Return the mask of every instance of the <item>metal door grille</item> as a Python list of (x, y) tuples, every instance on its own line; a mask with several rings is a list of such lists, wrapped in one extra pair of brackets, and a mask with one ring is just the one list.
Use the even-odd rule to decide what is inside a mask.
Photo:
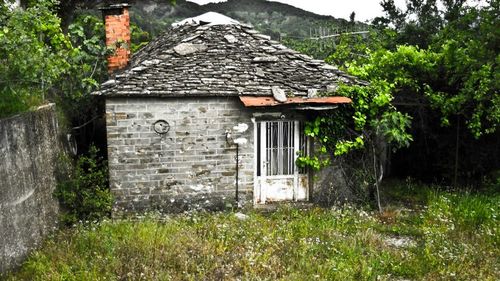
[(292, 121), (278, 121), (274, 122), (265, 122), (266, 128), (266, 176), (285, 175), (293, 175), (295, 167), (294, 161), (295, 145), (294, 133), (295, 131), (295, 123)]
[(307, 138), (304, 134), (304, 123), (295, 121), (267, 121), (257, 123), (257, 164), (257, 177), (262, 175), (269, 176), (292, 175), (297, 171), (300, 174), (306, 174), (308, 169), (302, 168), (297, 168), (295, 164), (295, 160), (298, 155), (308, 155), (308, 143)]

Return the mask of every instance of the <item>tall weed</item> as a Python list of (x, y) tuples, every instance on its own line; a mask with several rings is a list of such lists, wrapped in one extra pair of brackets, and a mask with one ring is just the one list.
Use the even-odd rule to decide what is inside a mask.
[(79, 221), (94, 221), (110, 215), (113, 199), (108, 186), (108, 176), (107, 163), (98, 155), (99, 151), (95, 146), (91, 146), (87, 155), (80, 156), (77, 161), (75, 169), (69, 179), (59, 183), (54, 194), (60, 201), (64, 211), (62, 217), (62, 221), (66, 224), (71, 225)]

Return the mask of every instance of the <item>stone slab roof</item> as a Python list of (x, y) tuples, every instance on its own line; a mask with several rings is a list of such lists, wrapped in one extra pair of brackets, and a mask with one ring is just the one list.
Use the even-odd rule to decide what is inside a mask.
[(92, 94), (108, 97), (119, 96), (238, 96), (244, 95), (255, 96), (273, 96), (273, 89), (279, 88), (285, 92), (287, 96), (307, 96), (318, 91), (335, 91), (339, 83), (353, 84), (362, 82), (330, 65), (290, 49), (243, 24), (212, 24), (199, 23), (179, 25), (169, 29), (135, 54), (126, 68), (118, 73), (110, 80), (102, 84), (99, 90)]

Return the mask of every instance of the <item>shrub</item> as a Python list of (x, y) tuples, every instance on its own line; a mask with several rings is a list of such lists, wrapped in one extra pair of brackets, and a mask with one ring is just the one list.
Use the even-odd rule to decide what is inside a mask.
[(62, 217), (62, 221), (66, 224), (73, 224), (79, 220), (84, 221), (92, 221), (97, 220), (110, 215), (113, 200), (108, 185), (108, 176), (107, 163), (98, 155), (99, 151), (95, 146), (91, 146), (87, 155), (80, 156), (77, 161), (76, 166), (69, 179), (59, 183), (55, 191), (55, 196), (59, 199), (64, 210)]

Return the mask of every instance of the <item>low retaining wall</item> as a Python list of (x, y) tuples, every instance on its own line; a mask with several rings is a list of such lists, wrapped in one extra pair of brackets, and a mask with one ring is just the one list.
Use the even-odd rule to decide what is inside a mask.
[(21, 263), (31, 250), (38, 246), (46, 235), (57, 226), (58, 214), (59, 207), (57, 202), (52, 195), (56, 185), (56, 165), (58, 156), (61, 150), (55, 106), (51, 104), (41, 107), (35, 111), (0, 120), (0, 273), (14, 268)]

